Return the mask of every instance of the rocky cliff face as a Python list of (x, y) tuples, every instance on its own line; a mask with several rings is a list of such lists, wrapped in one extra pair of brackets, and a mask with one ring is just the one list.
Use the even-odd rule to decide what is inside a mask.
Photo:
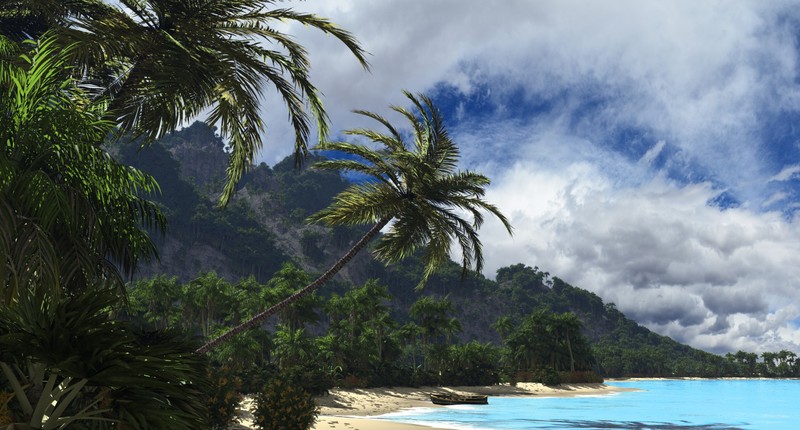
[[(369, 226), (328, 228), (303, 222), (307, 216), (325, 207), (347, 184), (337, 173), (295, 168), (292, 156), (272, 167), (263, 164), (255, 167), (242, 178), (239, 190), (226, 209), (215, 206), (224, 181), (227, 158), (223, 143), (211, 128), (201, 122), (166, 137), (142, 152), (134, 145), (113, 148), (114, 155), (124, 162), (152, 174), (160, 184), (162, 192), (158, 198), (170, 223), (168, 235), (157, 240), (162, 259), (141, 265), (136, 278), (147, 278), (162, 274), (178, 277), (181, 282), (188, 282), (203, 272), (212, 271), (233, 282), (252, 275), (260, 282), (266, 283), (285, 261), (292, 260), (311, 274), (323, 272), (339, 258), (368, 230)], [(369, 278), (379, 278), (394, 297), (390, 305), (399, 319), (407, 318), (410, 306), (423, 295), (448, 296), (463, 327), (458, 339), (497, 343), (499, 336), (491, 326), (499, 316), (510, 316), (519, 320), (537, 309), (547, 309), (553, 312), (574, 312), (584, 323), (584, 332), (590, 339), (616, 345), (622, 343), (633, 349), (646, 345), (663, 348), (690, 356), (696, 353), (685, 347), (679, 350), (674, 341), (656, 335), (626, 318), (611, 305), (607, 305), (596, 295), (569, 285), (541, 270), (518, 263), (498, 270), (496, 282), (479, 275), (463, 277), (461, 268), (453, 262), (432, 276), (423, 292), (413, 290), (420, 278), (422, 265), (417, 256), (411, 256), (401, 263), (388, 266), (375, 262), (367, 251), (362, 251), (337, 278), (360, 286)], [(341, 292), (350, 285), (335, 282), (324, 290)]]
[(179, 162), (181, 179), (194, 185), (205, 192), (211, 192), (222, 184), (225, 178), (228, 156), (224, 149), (224, 143), (216, 133), (216, 129), (200, 122), (196, 122), (189, 127), (164, 138), (159, 142), (171, 153), (173, 158)]
[(186, 142), (168, 149), (176, 160), (180, 160), (180, 168), (181, 178), (191, 183), (202, 189), (209, 189), (214, 186), (220, 184), (225, 178), (225, 172), (227, 165), (227, 158), (224, 156), (220, 157), (219, 151), (210, 147), (206, 144), (199, 144)]
[[(272, 168), (264, 164), (252, 168), (240, 181), (239, 189), (229, 205), (224, 210), (215, 206), (223, 187), (228, 159), (223, 143), (213, 128), (198, 122), (187, 128), (165, 137), (145, 150), (137, 151), (133, 148), (122, 148), (117, 155), (127, 163), (152, 174), (160, 184), (162, 192), (157, 199), (163, 204), (168, 220), (168, 235), (157, 240), (161, 260), (142, 264), (135, 278), (145, 278), (161, 274), (176, 276), (183, 282), (193, 279), (200, 272), (212, 271), (232, 281), (252, 275), (264, 283), (286, 260), (291, 260), (310, 273), (322, 273), (340, 258), (368, 227), (333, 230), (322, 226), (305, 224), (305, 218), (328, 204), (333, 196), (347, 186), (337, 173), (316, 171), (306, 167), (314, 161), (313, 156), (302, 170), (294, 167), (293, 156)], [(362, 284), (366, 279), (365, 266), (371, 261), (368, 253), (363, 253), (340, 272), (339, 279)]]

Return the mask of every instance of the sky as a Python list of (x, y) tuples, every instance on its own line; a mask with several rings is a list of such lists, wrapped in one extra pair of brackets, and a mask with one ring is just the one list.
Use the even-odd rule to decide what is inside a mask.
[[(403, 90), (430, 95), (444, 114), (447, 127), (462, 152), (462, 168), (478, 171), (493, 179), (486, 196), (508, 216), (516, 231), (510, 238), (498, 222), (487, 222), (481, 231), (486, 259), (485, 275), (492, 278), (498, 268), (521, 262), (595, 293), (644, 326), (683, 343), (712, 352), (800, 350), (800, 38), (800, 9), (797, 1), (703, 1), (439, 0), (435, 2), (416, 0), (309, 0), (284, 2), (286, 6), (324, 16), (353, 33), (370, 54), (371, 70), (367, 73), (336, 39), (295, 23), (280, 27), (309, 49), (313, 79), (323, 94), (335, 138), (346, 128), (378, 126), (350, 112), (353, 108), (375, 111), (402, 125), (387, 106), (404, 103)], [(260, 160), (273, 164), (291, 153), (292, 133), (276, 94), (265, 94), (268, 132)]]

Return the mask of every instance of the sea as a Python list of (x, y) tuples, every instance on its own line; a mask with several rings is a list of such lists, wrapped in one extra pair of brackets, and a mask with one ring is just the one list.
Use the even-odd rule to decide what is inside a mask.
[(634, 388), (640, 390), (604, 395), (582, 396), (570, 398), (520, 397), (490, 397), (488, 405), (460, 405), (437, 408), (415, 408), (384, 415), (375, 418), (449, 429), (484, 430), (533, 429), (679, 429), (684, 430), (773, 429), (800, 430), (800, 380), (725, 379), (721, 380), (642, 380), (619, 382), (607, 382), (607, 385)]

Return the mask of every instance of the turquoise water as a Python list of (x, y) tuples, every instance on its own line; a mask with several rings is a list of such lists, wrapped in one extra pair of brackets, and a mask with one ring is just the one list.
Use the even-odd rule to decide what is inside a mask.
[(753, 429), (777, 429), (800, 430), (800, 380), (655, 380), (654, 381), (614, 382), (607, 385), (636, 388), (642, 390), (609, 395), (568, 398), (530, 398), (491, 397), (489, 406), (450, 406), (442, 408), (419, 408), (377, 417), (382, 419), (453, 429), (506, 430), (514, 429), (690, 429), (694, 430)]

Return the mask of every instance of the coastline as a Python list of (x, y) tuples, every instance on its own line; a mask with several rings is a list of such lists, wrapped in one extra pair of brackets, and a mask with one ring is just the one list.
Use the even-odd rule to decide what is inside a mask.
[[(602, 384), (566, 384), (556, 387), (546, 387), (539, 384), (522, 383), (513, 387), (506, 385), (487, 387), (423, 387), (415, 389), (335, 390), (330, 395), (319, 398), (322, 412), (313, 430), (423, 430), (427, 429), (446, 430), (442, 427), (430, 427), (385, 421), (380, 415), (360, 415), (376, 409), (383, 415), (387, 409), (401, 410), (411, 407), (438, 407), (431, 404), (427, 397), (431, 391), (447, 391), (465, 394), (484, 394), (501, 397), (562, 397), (599, 396), (622, 392), (659, 390), (645, 383), (638, 388), (613, 386)], [(772, 428), (777, 416), (785, 426), (779, 428), (795, 428), (790, 424), (799, 420), (796, 411), (788, 414), (786, 408), (791, 402), (777, 404), (769, 396), (752, 398), (751, 388), (741, 389), (734, 396), (740, 402), (735, 410), (727, 410), (723, 418), (717, 411), (724, 411), (725, 401), (718, 403), (716, 408), (708, 409), (709, 394), (718, 401), (719, 381), (800, 381), (800, 378), (716, 378), (669, 377), (665, 378), (630, 378), (608, 379), (608, 383), (646, 381), (717, 381), (716, 385), (710, 383), (710, 391), (701, 391), (697, 396), (694, 383), (680, 385), (683, 389), (674, 392), (680, 396), (681, 412), (692, 411), (692, 423), (704, 428), (707, 423), (729, 420), (732, 429), (741, 423), (755, 420), (759, 423), (758, 428)], [(627, 401), (608, 403), (600, 399), (595, 405), (602, 404), (619, 414), (621, 409), (631, 408)], [(619, 415), (609, 419), (627, 429), (628, 419), (640, 421), (643, 417), (623, 418)], [(638, 397), (642, 403), (638, 407), (649, 408), (653, 401), (646, 396), (633, 396), (628, 400), (633, 403)], [(575, 419), (571, 411), (561, 414), (556, 406), (552, 411), (560, 420)], [(681, 428), (684, 417), (677, 417), (668, 412), (663, 422), (681, 420), (675, 424)], [(755, 400), (759, 413), (752, 413), (748, 407)], [(798, 389), (798, 384), (790, 382), (793, 392)], [(324, 406), (326, 401), (333, 401), (333, 406)], [(760, 388), (763, 392), (763, 383), (756, 382)], [(582, 418), (591, 422), (597, 418)], [(737, 382), (733, 387), (743, 386)], [(435, 425), (448, 426), (444, 423)]]
[[(550, 387), (537, 383), (518, 383), (515, 387), (507, 384), (490, 386), (464, 387), (391, 387), (364, 389), (332, 389), (329, 394), (316, 397), (316, 401), (321, 411), (313, 430), (408, 430), (437, 429), (432, 427), (392, 422), (374, 418), (377, 416), (406, 409), (422, 407), (431, 408), (442, 407), (431, 404), (429, 396), (431, 392), (450, 392), (462, 394), (476, 394), (494, 396), (526, 397), (530, 396), (545, 397), (572, 397), (586, 395), (605, 395), (628, 391), (636, 391), (635, 389), (618, 387), (597, 383), (573, 384), (564, 384), (554, 387)], [(240, 423), (235, 429), (252, 429), (252, 414), (242, 412)], [(252, 399), (245, 399), (241, 408), (246, 411), (252, 403)]]
[(343, 428), (353, 430), (419, 430), (424, 429), (445, 430), (436, 428), (374, 419), (375, 416), (417, 407), (435, 408), (443, 407), (431, 404), (429, 396), (431, 392), (450, 392), (468, 395), (472, 394), (498, 396), (526, 397), (530, 396), (547, 397), (572, 397), (584, 395), (606, 395), (619, 392), (636, 390), (596, 383), (576, 384), (564, 384), (554, 387), (550, 387), (537, 383), (518, 383), (515, 387), (507, 384), (501, 385), (469, 387), (435, 387), (362, 389), (350, 390), (334, 389), (329, 395), (317, 397), (317, 402), (320, 407), (320, 415), (313, 430), (339, 430)]

